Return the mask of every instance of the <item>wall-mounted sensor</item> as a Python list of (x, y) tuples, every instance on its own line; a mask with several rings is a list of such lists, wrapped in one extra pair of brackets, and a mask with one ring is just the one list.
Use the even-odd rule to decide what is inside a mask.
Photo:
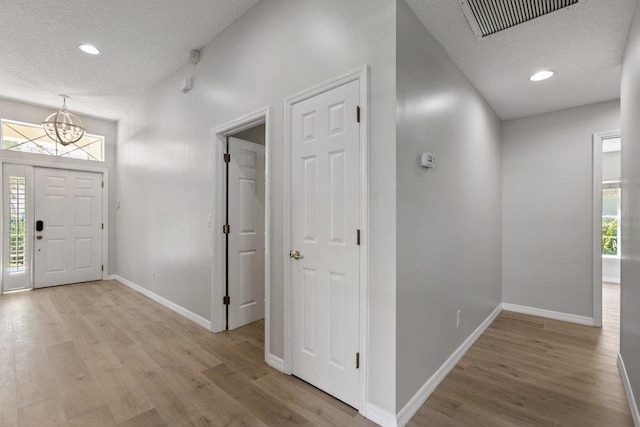
[(181, 81), (181, 91), (186, 94), (187, 93), (192, 90), (192, 78), (185, 78), (185, 79)]
[(427, 152), (423, 152), (421, 156), (421, 166), (427, 168), (434, 168), (435, 166), (435, 156), (431, 153)]
[(190, 51), (190, 60), (191, 64), (196, 65), (199, 61), (200, 51), (195, 49)]

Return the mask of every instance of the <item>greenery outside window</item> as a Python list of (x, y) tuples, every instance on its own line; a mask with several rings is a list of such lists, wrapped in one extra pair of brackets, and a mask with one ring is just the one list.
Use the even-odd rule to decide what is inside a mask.
[(80, 140), (73, 144), (65, 146), (56, 142), (49, 138), (40, 124), (32, 124), (13, 121), (2, 119), (0, 122), (1, 149), (10, 151), (14, 151), (52, 156), (104, 162), (104, 137), (99, 135), (85, 134)]
[(621, 214), (620, 182), (614, 183), (603, 183), (602, 202), (602, 255), (605, 256), (619, 257), (621, 240), (619, 235)]

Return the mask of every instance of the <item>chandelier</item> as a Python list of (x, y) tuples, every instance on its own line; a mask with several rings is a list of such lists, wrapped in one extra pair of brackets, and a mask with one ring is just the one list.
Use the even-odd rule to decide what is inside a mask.
[(63, 99), (63, 107), (59, 110), (46, 118), (42, 125), (47, 135), (53, 140), (65, 146), (72, 144), (78, 141), (83, 137), (85, 130), (81, 121), (77, 116), (67, 111), (66, 100), (69, 97), (65, 95), (60, 95)]

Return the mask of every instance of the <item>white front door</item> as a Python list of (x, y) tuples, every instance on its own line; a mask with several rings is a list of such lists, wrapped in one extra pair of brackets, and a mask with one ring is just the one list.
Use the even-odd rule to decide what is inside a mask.
[(230, 298), (228, 309), (228, 330), (234, 329), (264, 318), (265, 312), (265, 164), (265, 146), (235, 138), (229, 138), (229, 149), (230, 156), (228, 180), (228, 223), (230, 227), (228, 238), (228, 294)]
[(359, 126), (356, 113), (359, 97), (359, 81), (354, 81), (293, 105), (291, 125), (291, 249), (300, 253), (292, 253), (291, 299), (292, 365), (293, 374), (356, 408), (359, 404), (359, 374), (357, 363), (359, 348), (359, 258), (358, 234), (360, 205), (359, 173), (360, 169)]
[(102, 174), (58, 169), (35, 168), (34, 209), (34, 288), (98, 280), (102, 277)]

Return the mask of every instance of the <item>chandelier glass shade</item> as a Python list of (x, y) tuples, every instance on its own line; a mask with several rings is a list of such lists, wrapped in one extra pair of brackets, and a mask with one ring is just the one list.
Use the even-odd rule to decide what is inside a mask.
[(66, 103), (66, 96), (63, 96), (63, 108), (47, 117), (42, 124), (43, 128), (48, 136), (53, 140), (65, 146), (72, 144), (78, 141), (84, 136), (85, 130), (81, 121), (78, 117), (67, 110)]

